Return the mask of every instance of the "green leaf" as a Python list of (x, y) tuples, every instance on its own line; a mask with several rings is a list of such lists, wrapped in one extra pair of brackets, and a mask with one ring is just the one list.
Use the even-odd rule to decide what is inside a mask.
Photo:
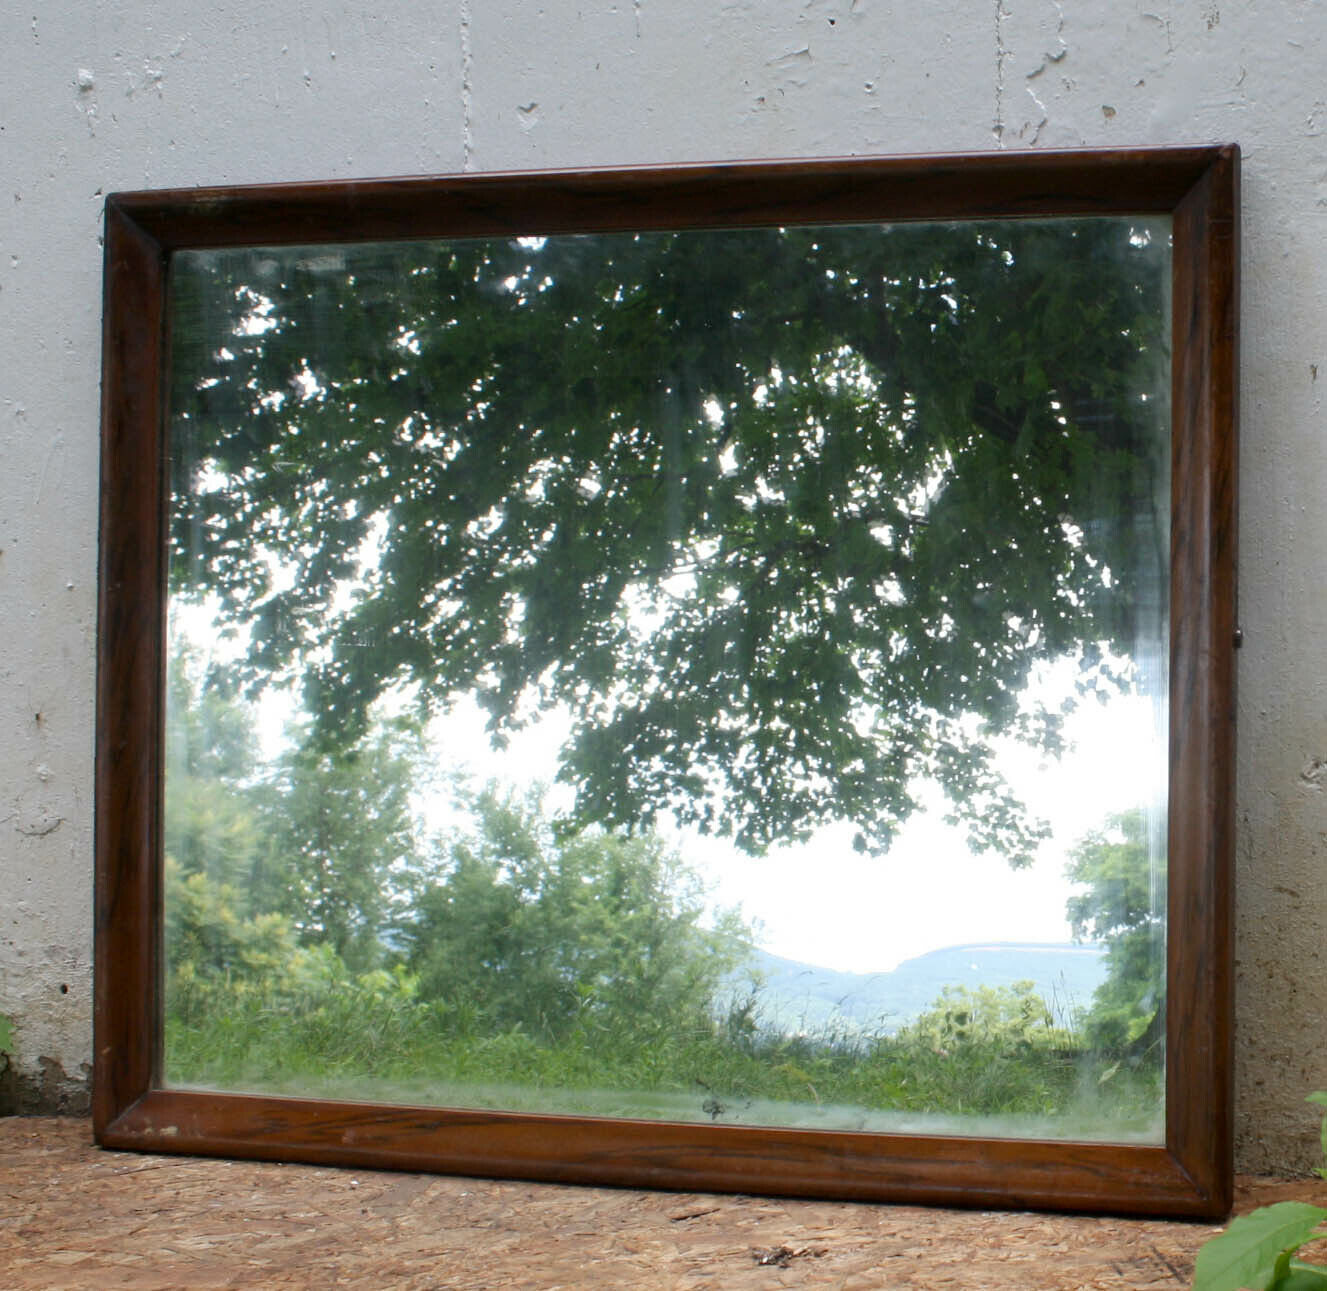
[(1198, 1254), (1193, 1291), (1268, 1291), (1276, 1272), (1278, 1258), (1283, 1252), (1297, 1250), (1327, 1217), (1327, 1210), (1299, 1202), (1283, 1202), (1258, 1210), (1234, 1220), (1225, 1232), (1208, 1242)]
[(1327, 1286), (1327, 1268), (1308, 1264), (1302, 1261), (1291, 1261), (1288, 1273), (1282, 1278), (1270, 1284), (1269, 1291), (1320, 1291)]
[(0, 1053), (12, 1053), (13, 1023), (7, 1016), (0, 1014)]

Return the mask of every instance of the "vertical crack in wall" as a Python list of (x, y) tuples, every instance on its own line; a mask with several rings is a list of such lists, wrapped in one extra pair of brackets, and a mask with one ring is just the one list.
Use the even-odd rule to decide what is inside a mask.
[(993, 127), (993, 133), (998, 146), (1004, 147), (1004, 63), (1008, 55), (1003, 44), (1003, 19), (1006, 15), (1003, 5), (1003, 0), (995, 0), (996, 77), (995, 94), (995, 115)]
[(470, 35), (471, 13), (469, 0), (460, 0), (459, 10), (460, 24), (462, 133), (463, 141), (463, 154), (462, 169), (469, 172), (472, 162), (472, 102), (473, 92), (472, 81), (473, 61)]
[[(1041, 115), (1029, 144), (1036, 147), (1049, 118), (1049, 111), (1046, 103), (1038, 93), (1035, 83), (1046, 73), (1047, 69), (1062, 62), (1068, 56), (1068, 45), (1064, 38), (1065, 18), (1064, 7), (1060, 0), (1052, 0), (1057, 16), (1055, 35), (1057, 49), (1043, 52), (1041, 61), (1036, 68), (1025, 74), (1025, 89)], [(1019, 130), (1020, 142), (1025, 135), (1028, 123), (1024, 123)]]

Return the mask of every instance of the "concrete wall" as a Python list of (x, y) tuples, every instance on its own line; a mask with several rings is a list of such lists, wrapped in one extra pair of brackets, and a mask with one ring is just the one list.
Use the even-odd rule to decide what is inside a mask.
[(1238, 141), (1245, 154), (1241, 700), (1239, 750), (1239, 1161), (1251, 1171), (1309, 1163), (1313, 1119), (1303, 1093), (1327, 1085), (1327, 965), (1322, 954), (1327, 903), (1327, 600), (1322, 577), (1327, 533), (1327, 12), (1310, 0), (1079, 0), (933, 0), (671, 0), (380, 0), (379, 4), (89, 0), (84, 5), (5, 5), (0, 26), (0, 472), (0, 1012), (17, 1023), (8, 1089), (27, 1106), (78, 1106), (90, 1056), (92, 777), (101, 215), (103, 195), (113, 189), (524, 167), (801, 155)]

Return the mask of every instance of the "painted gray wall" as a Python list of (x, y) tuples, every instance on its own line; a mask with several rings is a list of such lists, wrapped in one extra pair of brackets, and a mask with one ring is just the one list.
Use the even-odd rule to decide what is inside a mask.
[(1249, 1171), (1309, 1164), (1314, 1122), (1303, 1093), (1327, 1084), (1327, 882), (1327, 602), (1322, 575), (1327, 516), (1327, 12), (1313, 2), (969, 0), (719, 0), (389, 0), (375, 4), (88, 0), (79, 6), (5, 6), (0, 28), (0, 463), (0, 1012), (16, 1021), (17, 1077), (29, 1104), (76, 1106), (90, 1059), (92, 779), (101, 217), (104, 194), (115, 189), (511, 168), (757, 157), (1236, 141), (1244, 147), (1244, 350), (1239, 777), (1239, 1162)]

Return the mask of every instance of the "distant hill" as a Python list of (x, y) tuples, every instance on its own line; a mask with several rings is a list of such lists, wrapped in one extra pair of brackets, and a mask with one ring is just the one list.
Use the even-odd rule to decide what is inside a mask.
[(758, 1018), (762, 1026), (785, 1032), (823, 1032), (831, 1029), (891, 1033), (912, 1021), (931, 1006), (946, 986), (1009, 986), (1029, 979), (1059, 1018), (1068, 1019), (1075, 1009), (1089, 1007), (1095, 989), (1105, 978), (1104, 947), (1064, 943), (983, 943), (943, 948), (903, 961), (893, 971), (867, 974), (847, 973), (780, 957), (754, 947), (745, 967), (730, 973), (722, 999), (743, 998), (757, 981)]

